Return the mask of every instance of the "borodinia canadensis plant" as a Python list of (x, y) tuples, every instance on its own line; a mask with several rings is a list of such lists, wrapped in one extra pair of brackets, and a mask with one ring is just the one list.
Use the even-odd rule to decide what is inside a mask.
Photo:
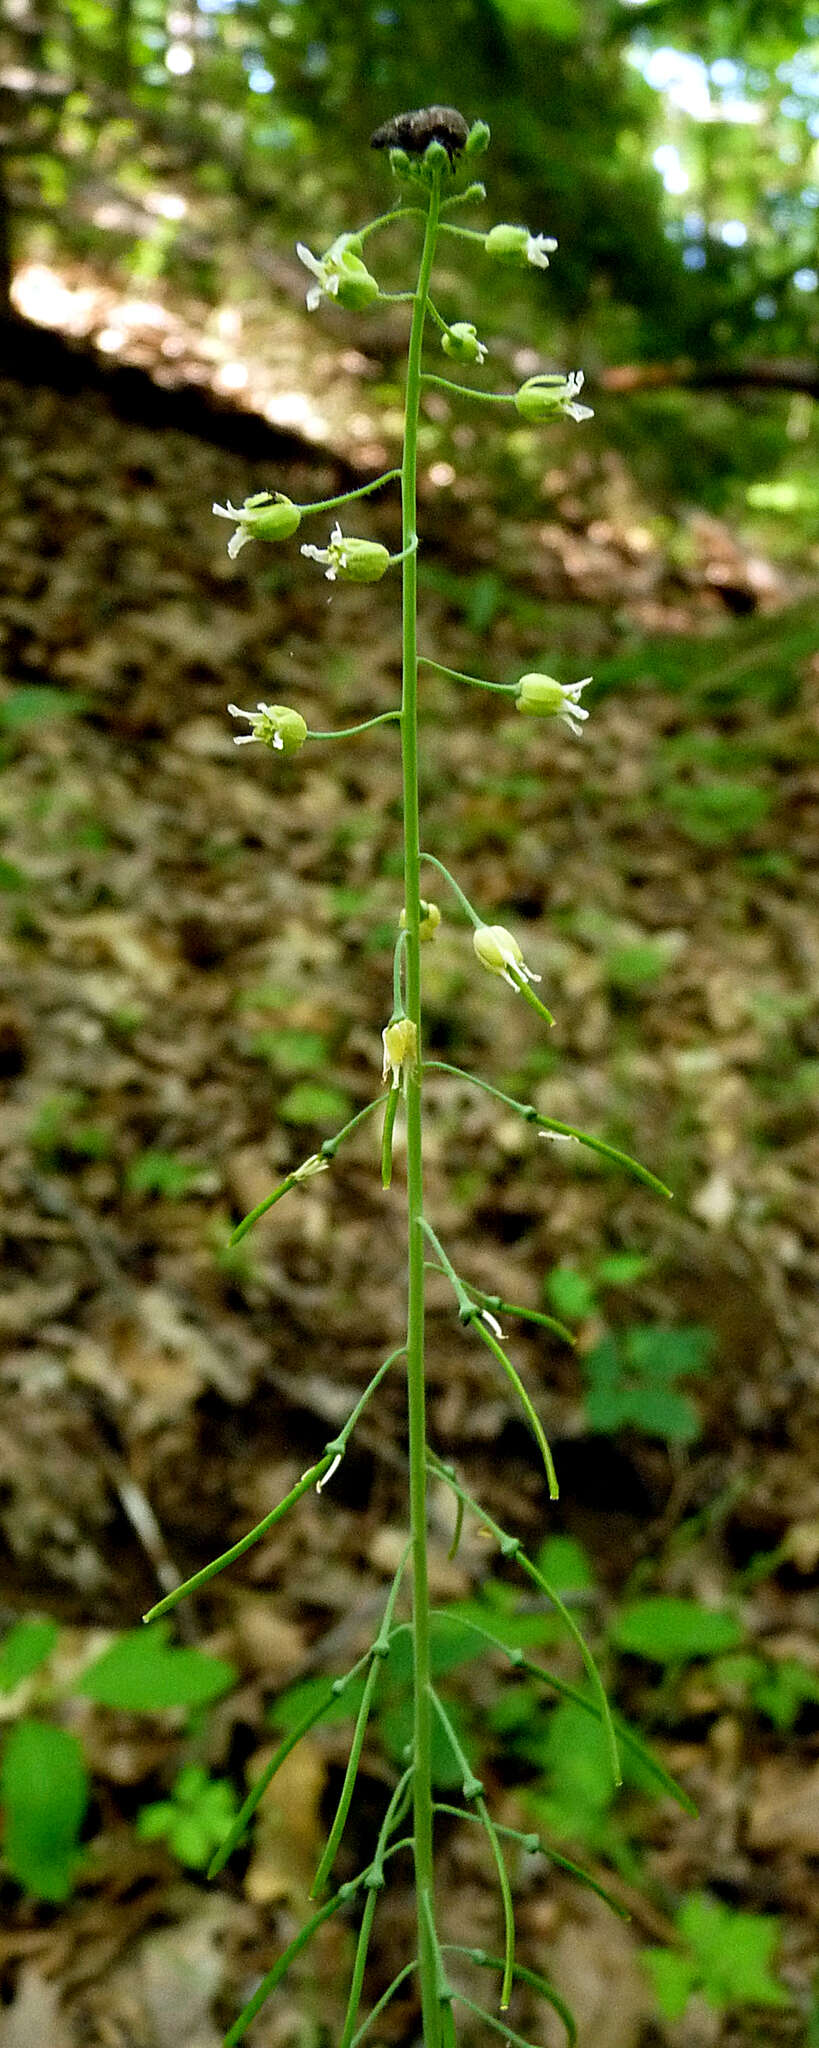
[[(486, 1348), (505, 1376), (537, 1443), (551, 1500), (559, 1494), (554, 1462), (539, 1415), (506, 1346), (500, 1317), (527, 1317), (571, 1342), (571, 1334), (560, 1321), (484, 1292), (456, 1270), (425, 1206), (423, 1178), (423, 1089), (431, 1070), (471, 1081), (546, 1136), (578, 1141), (667, 1194), (652, 1173), (605, 1142), (546, 1116), (482, 1078), (423, 1055), (421, 958), (442, 919), (438, 903), (421, 894), (423, 870), (445, 884), (472, 933), (475, 960), (551, 1026), (553, 1019), (533, 987), (539, 980), (513, 933), (474, 906), (442, 861), (421, 845), (419, 809), (418, 695), (422, 669), (505, 696), (523, 717), (560, 719), (579, 737), (588, 713), (580, 698), (589, 678), (566, 683), (536, 672), (505, 684), (454, 672), (418, 648), (416, 488), (419, 409), (423, 390), (437, 386), (463, 402), (505, 407), (531, 424), (592, 417), (580, 399), (582, 372), (532, 375), (514, 392), (491, 393), (422, 368), (422, 349), (428, 324), (448, 362), (481, 371), (487, 351), (470, 320), (446, 320), (430, 294), (438, 238), (477, 248), (492, 265), (545, 268), (556, 245), (549, 237), (506, 222), (484, 232), (462, 225), (460, 210), (486, 196), (469, 172), (490, 141), (486, 123), (468, 124), (454, 108), (433, 107), (397, 116), (375, 132), (373, 146), (386, 148), (403, 196), (392, 210), (336, 240), (321, 258), (300, 243), (298, 253), (309, 274), (308, 309), (325, 300), (357, 313), (396, 298), (410, 306), (402, 465), (357, 489), (307, 506), (268, 491), (213, 510), (233, 524), (227, 550), (232, 558), (251, 541), (286, 543), (308, 516), (332, 513), (391, 483), (401, 483), (402, 544), (399, 552), (344, 530), (336, 517), (326, 546), (302, 545), (332, 583), (373, 584), (400, 566), (402, 583), (402, 690), (400, 706), (331, 734), (310, 732), (298, 708), (261, 702), (251, 711), (231, 704), (229, 714), (249, 727), (234, 738), (290, 755), (312, 740), (347, 737), (392, 720), (400, 737), (403, 779), (404, 901), (396, 923), (391, 1005), (383, 1030), (383, 1092), (305, 1159), (235, 1228), (233, 1242), (297, 1185), (330, 1168), (339, 1149), (363, 1120), (382, 1109), (381, 1180), (390, 1187), (394, 1125), (400, 1105), (406, 1120), (407, 1311), (405, 1342), (381, 1363), (344, 1425), (289, 1493), (253, 1530), (151, 1610), (154, 1619), (245, 1553), (312, 1488), (322, 1491), (340, 1464), (359, 1418), (390, 1370), (401, 1364), (406, 1375), (409, 1431), (409, 1535), (374, 1640), (352, 1669), (326, 1686), (281, 1743), (213, 1859), (210, 1871), (221, 1868), (242, 1836), (266, 1788), (299, 1740), (347, 1695), (356, 1714), (349, 1758), (335, 1816), (312, 1885), (317, 1910), (280, 1955), (226, 2036), (226, 2048), (234, 2048), (292, 1961), (331, 1915), (347, 1907), (359, 1929), (340, 2048), (356, 2048), (396, 1991), (416, 1975), (425, 2048), (452, 2048), (455, 2005), (510, 2043), (522, 2041), (503, 2016), (518, 1978), (553, 2005), (572, 2041), (573, 2017), (548, 1979), (517, 1961), (507, 1840), (538, 1851), (540, 1840), (495, 1823), (434, 1673), (433, 1636), (447, 1621), (430, 1603), (427, 1524), (429, 1481), (446, 1486), (455, 1498), (456, 1536), (467, 1513), (554, 1608), (582, 1658), (586, 1685), (573, 1688), (480, 1628), (485, 1645), (553, 1691), (571, 1694), (605, 1729), (613, 1781), (620, 1783), (619, 1746), (638, 1751), (664, 1789), (676, 1789), (623, 1723), (616, 1725), (595, 1663), (568, 1604), (521, 1547), (480, 1505), (426, 1434), (424, 1356), (425, 1276), (428, 1268), (447, 1278), (458, 1318)], [(385, 1663), (402, 1638), (412, 1665), (413, 1736), (405, 1762), (387, 1799), (371, 1860), (351, 1880), (327, 1890), (353, 1797), (369, 1717)], [(435, 1889), (434, 1824), (439, 1811), (475, 1819), (484, 1833), (500, 1894), (503, 1941), (499, 1955), (447, 1943), (442, 1937)], [(371, 1930), (392, 1859), (405, 1854), (413, 1858), (417, 1909), (417, 1947), (370, 2012), (360, 2018)], [(396, 295), (382, 292), (364, 257), (376, 233), (406, 224), (422, 242), (414, 288)], [(437, 1800), (432, 1744), (443, 1746), (462, 1787), (463, 1809)], [(497, 1979), (498, 2013), (471, 1996), (477, 1971)], [(401, 1618), (404, 1575), (412, 1582), (410, 1619)]]

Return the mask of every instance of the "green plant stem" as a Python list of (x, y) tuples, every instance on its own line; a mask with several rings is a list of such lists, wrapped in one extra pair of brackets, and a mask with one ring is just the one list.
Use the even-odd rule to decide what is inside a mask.
[(311, 1888), (310, 1897), (319, 1897), (324, 1889), (342, 1837), (355, 1787), (372, 1701), (383, 1661), (389, 1654), (393, 1616), (409, 1551), (407, 1544), (392, 1582), (379, 1632), (369, 1651), (370, 1667), (357, 1717), (342, 1788), (335, 1816)]
[(386, 2008), (398, 1989), (414, 1972), (418, 1966), (414, 1958), (397, 1973), (352, 2039), (349, 2048), (359, 2048), (367, 2034)]
[[(542, 1975), (516, 1962), (514, 1970), (514, 1977), (529, 1985), (554, 2008), (563, 2022), (571, 2048), (577, 2039), (577, 2030), (570, 2010), (555, 1990)], [(446, 1944), (443, 1953), (461, 1955), (479, 1966), (499, 1971), (504, 1967), (503, 1958), (490, 1956), (486, 1951), (458, 1944)], [(520, 2042), (521, 2038), (496, 2021), (490, 2019), (490, 2023), (505, 2034), (510, 2042)], [(456, 1993), (461, 2003), (469, 2004), (468, 2000)], [(471, 2009), (477, 2013), (482, 2009), (474, 2005)]]
[(303, 516), (331, 511), (359, 498), (365, 497), (388, 483), (396, 480), (401, 475), (399, 470), (390, 470), (368, 483), (352, 490), (326, 499), (297, 507)]
[(516, 1394), (540, 1450), (547, 1478), (550, 1499), (559, 1499), (559, 1487), (551, 1449), (533, 1404), (518, 1373), (495, 1336), (486, 1326), (480, 1306), (471, 1300), (430, 1224), (425, 1219), (423, 1227), (441, 1262), (441, 1269), (449, 1280), (458, 1301), (460, 1319), (466, 1326), (471, 1326), (497, 1359)]
[(314, 1486), (320, 1491), (328, 1472), (344, 1455), (349, 1438), (365, 1406), (396, 1359), (403, 1354), (405, 1346), (400, 1346), (384, 1360), (364, 1391), (338, 1436), (326, 1445), (321, 1458), (305, 1472), (283, 1500), (257, 1525), (226, 1551), (168, 1594), (145, 1614), (143, 1620), (149, 1623), (169, 1611), (183, 1598), (197, 1591), (241, 1556), (283, 1518), (302, 1496)]
[[(522, 1570), (539, 1588), (556, 1609), (579, 1652), (597, 1703), (608, 1747), (613, 1782), (618, 1788), (622, 1781), (615, 1730), (608, 1700), (597, 1665), (577, 1623), (560, 1595), (528, 1557), (519, 1539), (506, 1532), (459, 1482), (454, 1471), (432, 1452), (427, 1451), (429, 1469), (450, 1486), (495, 1538), (503, 1557), (516, 1560)], [(515, 1657), (515, 1663), (522, 1663), (524, 1659)]]
[(408, 348), (402, 476), (402, 539), (404, 555), (402, 601), (402, 749), (404, 838), (404, 896), (407, 942), (407, 1013), (416, 1028), (419, 1059), (407, 1076), (407, 1143), (408, 1289), (407, 1360), (409, 1438), (409, 1480), (413, 1581), (414, 1781), (413, 1793), (415, 1878), (418, 1907), (419, 1972), (425, 2048), (441, 2048), (441, 2019), (438, 1999), (437, 1956), (427, 1913), (434, 1915), (434, 1869), (432, 1809), (432, 1731), (430, 1689), (431, 1662), (427, 1544), (426, 1403), (424, 1367), (424, 1274), (420, 945), (420, 837), (418, 761), (417, 562), (416, 558), (417, 448), (423, 332), (439, 218), (441, 183), (439, 173), (431, 184)]
[(309, 728), (307, 735), (308, 739), (325, 741), (349, 737), (382, 724), (400, 719), (400, 711), (392, 710), (375, 716), (352, 726), (331, 731), (316, 731)]
[(446, 678), (473, 686), (507, 695), (515, 695), (519, 687), (517, 683), (509, 684), (494, 683), (450, 668), (422, 654), (419, 658), (419, 664), (429, 667)]
[[(448, 868), (436, 857), (423, 850), (420, 856), (421, 861), (434, 867), (448, 883), (469, 920), (477, 930), (486, 922), (476, 911)], [(433, 1066), (441, 1063), (426, 1063)]]
[(489, 404), (509, 404), (514, 402), (515, 393), (502, 394), (486, 392), (428, 372), (423, 374), (423, 386), (432, 386), (460, 396), (464, 396)]
[(461, 1773), (464, 1797), (471, 1800), (488, 1839), (495, 1864), (502, 1898), (505, 1940), (505, 1955), (500, 2002), (501, 2011), (508, 2009), (514, 1973), (515, 1933), (514, 1911), (511, 1888), (496, 1829), (485, 1802), (482, 1784), (471, 1770), (450, 1718), (437, 1694), (433, 1692), (433, 1704)]
[[(383, 1865), (388, 1853), (387, 1845), (392, 1828), (397, 1825), (402, 1813), (411, 1773), (405, 1772), (392, 1794), (380, 1829), (373, 1863), (367, 1880), (368, 1892), (359, 1932), (348, 2000), (339, 2048), (349, 2048), (358, 2013), (372, 1929), (379, 1893), (384, 1884)], [(405, 1844), (394, 1844), (394, 1851)]]
[[(303, 1178), (303, 1167), (293, 1171), (240, 1221), (229, 1237), (228, 1244), (231, 1248), (240, 1242), (258, 1220)], [(325, 1140), (319, 1148), (317, 1158), (331, 1162), (340, 1146), (357, 1126), (369, 1116), (387, 1098), (383, 1094), (370, 1101), (330, 1139)]]
[[(672, 1190), (639, 1162), (621, 1150), (577, 1128), (541, 1114), (534, 1106), (517, 1100), (480, 1077), (450, 1063), (441, 1061), (425, 1061), (425, 1071), (442, 1071), (481, 1089), (513, 1109), (527, 1121), (556, 1136), (572, 1139), (601, 1156), (623, 1167), (643, 1183), (670, 1200), (674, 1199)], [(448, 873), (433, 856), (423, 855), (424, 859), (430, 861), (442, 871), (460, 894)]]

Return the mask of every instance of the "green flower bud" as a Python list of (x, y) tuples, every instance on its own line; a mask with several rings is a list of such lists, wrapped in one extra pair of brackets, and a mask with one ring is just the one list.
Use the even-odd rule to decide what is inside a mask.
[(274, 496), (263, 492), (248, 498), (241, 508), (235, 508), (229, 503), (225, 506), (213, 505), (213, 514), (236, 521), (236, 530), (228, 542), (228, 556), (233, 560), (249, 540), (256, 538), (274, 541), (289, 539), (297, 530), (301, 521), (301, 509), (283, 494), (278, 493)]
[(248, 720), (252, 728), (249, 733), (234, 736), (234, 744), (247, 744), (257, 741), (285, 754), (293, 754), (300, 750), (307, 738), (307, 726), (303, 717), (293, 708), (280, 705), (270, 705), (260, 702), (254, 712), (244, 710), (233, 704), (227, 705), (231, 716)]
[[(442, 915), (439, 907), (435, 902), (420, 899), (420, 909), (419, 936), (421, 943), (426, 943), (432, 940), (442, 920)], [(402, 908), (399, 920), (399, 926), (402, 931), (407, 929), (406, 909)]]
[(519, 265), (527, 263), (538, 268), (547, 268), (549, 255), (556, 249), (557, 243), (553, 238), (542, 235), (531, 235), (526, 227), (503, 223), (497, 225), (487, 233), (484, 243), (485, 252), (492, 257)]
[(490, 130), (488, 124), (482, 120), (476, 120), (471, 127), (464, 148), (464, 156), (468, 158), (477, 156), (485, 152), (489, 145), (490, 139)]
[(532, 671), (521, 677), (517, 687), (516, 708), (521, 714), (539, 717), (556, 716), (566, 723), (576, 737), (581, 737), (582, 723), (590, 714), (579, 702), (581, 692), (592, 679), (587, 677), (569, 686), (563, 686), (552, 677)]
[(516, 408), (523, 418), (533, 423), (544, 423), (564, 415), (578, 422), (593, 417), (592, 409), (576, 402), (585, 379), (582, 370), (566, 374), (541, 374), (528, 379), (513, 397)]
[(442, 347), (444, 352), (453, 359), (464, 362), (481, 364), (484, 360), (487, 352), (486, 345), (478, 341), (475, 324), (461, 320), (452, 324), (442, 338)]
[(391, 557), (386, 547), (379, 543), (360, 537), (348, 537), (343, 535), (340, 527), (337, 523), (332, 530), (328, 547), (320, 550), (312, 544), (303, 544), (300, 553), (325, 567), (326, 579), (365, 584), (380, 581), (390, 564)]

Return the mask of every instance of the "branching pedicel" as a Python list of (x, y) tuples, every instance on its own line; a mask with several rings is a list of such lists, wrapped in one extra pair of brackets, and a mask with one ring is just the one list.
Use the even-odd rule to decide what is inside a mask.
[[(579, 399), (583, 373), (532, 376), (514, 393), (492, 394), (422, 371), (422, 344), (428, 315), (449, 360), (481, 368), (487, 351), (470, 321), (446, 321), (429, 296), (433, 261), (439, 234), (473, 243), (491, 262), (547, 268), (552, 239), (506, 223), (480, 233), (451, 218), (464, 204), (485, 197), (482, 184), (462, 182), (463, 172), (487, 146), (490, 132), (482, 121), (470, 127), (454, 108), (433, 107), (397, 116), (374, 134), (373, 146), (390, 148), (391, 170), (410, 195), (392, 211), (336, 240), (321, 259), (301, 244), (298, 253), (309, 273), (308, 308), (326, 300), (359, 312), (391, 296), (411, 304), (402, 466), (355, 491), (311, 505), (297, 505), (280, 492), (213, 509), (234, 524), (228, 552), (233, 557), (252, 539), (279, 543), (293, 537), (307, 515), (332, 512), (400, 478), (403, 520), (401, 553), (333, 526), (326, 547), (301, 547), (336, 582), (370, 583), (401, 564), (403, 678), (401, 706), (332, 734), (310, 732), (298, 709), (261, 703), (254, 710), (228, 709), (250, 729), (235, 736), (238, 745), (255, 741), (288, 755), (309, 741), (344, 737), (393, 719), (400, 730), (404, 805), (404, 900), (395, 943), (392, 1010), (382, 1032), (386, 1089), (284, 1179), (234, 1231), (233, 1243), (298, 1183), (329, 1168), (340, 1146), (363, 1120), (383, 1105), (382, 1180), (391, 1182), (393, 1129), (399, 1101), (404, 1101), (407, 1128), (408, 1304), (406, 1343), (382, 1363), (341, 1431), (280, 1504), (241, 1540), (150, 1611), (155, 1618), (243, 1554), (312, 1487), (322, 1491), (343, 1457), (359, 1416), (392, 1365), (405, 1361), (409, 1412), (409, 1539), (388, 1595), (380, 1628), (368, 1651), (346, 1675), (333, 1681), (281, 1744), (210, 1866), (213, 1873), (226, 1862), (285, 1757), (331, 1705), (357, 1684), (358, 1708), (339, 1806), (312, 1886), (318, 1909), (274, 1965), (227, 2035), (226, 2048), (233, 2048), (289, 1965), (327, 1918), (346, 1905), (360, 1910), (358, 1940), (340, 2048), (355, 2048), (399, 1986), (417, 1972), (425, 2048), (451, 2048), (456, 2003), (510, 2043), (522, 2040), (498, 2014), (476, 2004), (461, 1985), (463, 1960), (498, 1975), (500, 2013), (506, 2012), (516, 1978), (530, 1985), (557, 2010), (572, 2041), (575, 2023), (553, 1986), (516, 1960), (513, 1906), (502, 1843), (509, 1837), (537, 1850), (539, 1840), (495, 1825), (432, 1675), (427, 1549), (427, 1487), (430, 1476), (452, 1489), (460, 1519), (468, 1512), (554, 1607), (581, 1654), (589, 1689), (577, 1690), (486, 1634), (486, 1645), (554, 1691), (569, 1694), (606, 1729), (613, 1779), (619, 1783), (618, 1742), (639, 1750), (663, 1790), (676, 1789), (628, 1728), (614, 1722), (595, 1663), (571, 1613), (513, 1537), (498, 1526), (427, 1443), (424, 1366), (424, 1291), (427, 1266), (448, 1278), (460, 1321), (484, 1344), (508, 1381), (538, 1444), (551, 1499), (559, 1493), (553, 1459), (539, 1416), (507, 1351), (500, 1317), (525, 1316), (572, 1342), (571, 1333), (553, 1319), (484, 1293), (457, 1272), (423, 1205), (422, 1085), (432, 1069), (473, 1082), (548, 1136), (575, 1140), (619, 1164), (666, 1195), (669, 1191), (644, 1168), (601, 1140), (541, 1115), (534, 1106), (422, 1053), (421, 950), (440, 924), (439, 905), (420, 896), (422, 865), (444, 880), (473, 931), (474, 957), (550, 1024), (554, 1021), (532, 986), (539, 981), (514, 935), (477, 911), (439, 858), (422, 850), (419, 831), (417, 699), (422, 664), (459, 684), (506, 694), (524, 716), (561, 718), (578, 737), (588, 713), (578, 700), (589, 678), (564, 686), (550, 676), (528, 673), (508, 686), (455, 672), (418, 651), (416, 627), (416, 473), (418, 420), (422, 385), (438, 385), (466, 400), (510, 407), (530, 423), (592, 416)], [(414, 1732), (410, 1758), (387, 1803), (372, 1860), (354, 1879), (324, 1897), (347, 1819), (380, 1670), (396, 1639), (409, 1630), (412, 1651)], [(433, 1826), (437, 1810), (478, 1820), (496, 1872), (505, 1934), (502, 1955), (455, 1948), (441, 1940), (435, 1894)], [(413, 1856), (417, 1901), (417, 1949), (367, 2018), (359, 2019), (370, 1934), (391, 1858)], [(421, 226), (422, 246), (414, 291), (383, 294), (362, 255), (373, 233), (404, 221)], [(437, 1724), (461, 1775), (464, 1808), (441, 1806), (433, 1797), (432, 1738)], [(410, 1623), (397, 1620), (405, 1567), (411, 1566), (412, 1603)]]

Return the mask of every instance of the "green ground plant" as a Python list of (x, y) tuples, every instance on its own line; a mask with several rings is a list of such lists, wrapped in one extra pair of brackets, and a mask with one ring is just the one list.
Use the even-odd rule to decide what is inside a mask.
[[(339, 2048), (356, 2048), (401, 1985), (417, 1982), (425, 2048), (453, 2048), (456, 2006), (490, 2035), (521, 2043), (506, 2017), (516, 1981), (530, 1986), (555, 2009), (572, 2041), (575, 2022), (554, 1985), (518, 1960), (506, 1840), (540, 1847), (536, 1838), (499, 1826), (491, 1814), (448, 1679), (458, 1665), (489, 1649), (596, 1727), (612, 1787), (622, 1782), (621, 1754), (640, 1757), (664, 1790), (675, 1789), (660, 1766), (646, 1762), (640, 1742), (612, 1713), (594, 1656), (560, 1587), (464, 1486), (455, 1467), (428, 1441), (424, 1360), (426, 1281), (430, 1270), (449, 1283), (455, 1320), (487, 1351), (526, 1419), (542, 1462), (546, 1494), (556, 1501), (559, 1479), (540, 1415), (510, 1352), (500, 1319), (523, 1318), (569, 1344), (573, 1337), (560, 1317), (484, 1291), (457, 1269), (424, 1201), (423, 1136), (429, 1090), (467, 1081), (548, 1140), (583, 1146), (665, 1196), (669, 1192), (654, 1174), (609, 1142), (544, 1115), (482, 1076), (423, 1056), (422, 955), (441, 922), (441, 906), (425, 892), (441, 885), (472, 938), (472, 961), (550, 1028), (554, 1022), (516, 936), (468, 898), (440, 856), (421, 839), (419, 701), (426, 671), (468, 697), (478, 688), (527, 719), (560, 720), (577, 739), (590, 712), (581, 698), (591, 679), (562, 683), (549, 673), (531, 672), (505, 683), (452, 670), (419, 645), (417, 619), (417, 474), (421, 396), (430, 389), (533, 426), (588, 419), (581, 371), (534, 373), (514, 390), (495, 392), (424, 366), (425, 331), (451, 366), (480, 374), (488, 351), (471, 320), (440, 309), (431, 291), (438, 243), (489, 264), (489, 276), (548, 269), (552, 238), (506, 222), (484, 231), (462, 225), (462, 209), (486, 196), (471, 174), (490, 137), (485, 123), (468, 124), (455, 109), (434, 107), (395, 117), (374, 135), (373, 146), (388, 148), (400, 203), (351, 234), (339, 234), (322, 257), (301, 243), (297, 251), (310, 277), (306, 301), (361, 313), (388, 302), (409, 307), (402, 465), (355, 490), (308, 505), (273, 491), (213, 509), (233, 526), (227, 550), (232, 560), (253, 540), (279, 546), (293, 539), (308, 517), (334, 515), (327, 545), (301, 544), (332, 585), (367, 585), (401, 569), (401, 702), (371, 718), (356, 718), (332, 731), (311, 731), (298, 708), (284, 704), (230, 705), (238, 745), (260, 744), (284, 758), (311, 744), (355, 740), (376, 725), (392, 725), (400, 742), (403, 813), (403, 909), (394, 918), (392, 989), (383, 1030), (383, 1090), (354, 1116), (332, 1082), (317, 1078), (309, 1059), (278, 1106), (292, 1126), (339, 1120), (335, 1133), (302, 1159), (233, 1231), (238, 1244), (269, 1209), (330, 1166), (354, 1130), (381, 1111), (381, 1179), (391, 1188), (396, 1117), (401, 1110), (406, 1128), (406, 1339), (379, 1366), (344, 1425), (287, 1495), (253, 1530), (150, 1610), (152, 1622), (247, 1551), (314, 1487), (321, 1493), (331, 1482), (360, 1417), (387, 1373), (401, 1365), (407, 1378), (409, 1532), (374, 1640), (346, 1675), (314, 1682), (287, 1708), (282, 1740), (209, 1865), (213, 1873), (226, 1862), (281, 1764), (303, 1736), (331, 1713), (353, 1718), (349, 1757), (335, 1815), (311, 1887), (316, 1909), (274, 1963), (228, 2032), (225, 2048), (235, 2048), (266, 2000), (325, 1921), (346, 1908), (357, 1918), (358, 1936)], [(464, 1515), (474, 1519), (507, 1563), (514, 1562), (578, 1653), (579, 1680), (571, 1685), (524, 1653), (520, 1633), (511, 1639), (497, 1601), (480, 1621), (434, 1609), (429, 1590), (428, 1498), (431, 1487), (451, 1495), (458, 1539)], [(446, 1943), (436, 1885), (434, 1838), (439, 1808), (479, 1825), (497, 1881), (504, 1940), (499, 1955)], [(411, 1857), (417, 1904), (417, 1947), (362, 2020), (368, 1952), (378, 1903), (394, 1857)], [(355, 1876), (332, 1888), (333, 1869), (345, 1834), (370, 1716), (375, 1710), (395, 1772), (372, 1854)], [(402, 538), (395, 554), (378, 540), (341, 530), (340, 509), (394, 484), (401, 486)], [(369, 266), (371, 237), (397, 228), (421, 238), (415, 284), (407, 291), (383, 292)], [(503, 582), (484, 578), (470, 583), (471, 616), (484, 621), (504, 602)], [(476, 1999), (467, 1964), (498, 1979), (498, 2010)], [(257, 1049), (283, 1076), (293, 1053), (274, 1030)], [(408, 1613), (403, 1580), (412, 1580)]]
[[(81, 1699), (109, 1709), (147, 1715), (181, 1711), (190, 1721), (231, 1688), (237, 1678), (234, 1666), (203, 1651), (170, 1643), (168, 1623), (121, 1634), (64, 1685), (51, 1676), (50, 1664), (60, 1640), (55, 1621), (30, 1617), (15, 1624), (0, 1647), (0, 1692), (11, 1715), (16, 1694), (22, 1703), (5, 1742), (0, 1769), (3, 1859), (8, 1875), (30, 1895), (55, 1905), (66, 1901), (91, 1857), (82, 1839), (91, 1793), (90, 1775), (79, 1736), (56, 1717), (69, 1699)], [(199, 1869), (209, 1858), (236, 1811), (232, 1788), (223, 1782), (191, 1777), (183, 1768), (171, 1797), (172, 1815), (167, 1825), (150, 1824), (139, 1831), (145, 1836), (165, 1834), (179, 1860)], [(207, 1837), (207, 1852), (195, 1857), (191, 1850)], [(144, 1810), (156, 1816), (156, 1805)]]

